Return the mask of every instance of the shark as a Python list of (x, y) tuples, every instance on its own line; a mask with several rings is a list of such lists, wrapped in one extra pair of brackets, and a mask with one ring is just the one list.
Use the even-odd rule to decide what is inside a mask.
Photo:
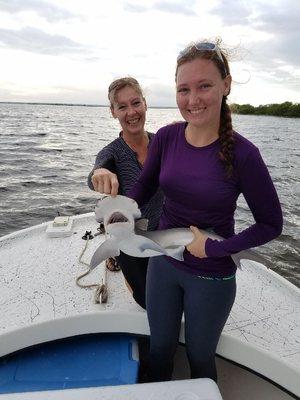
[[(141, 213), (136, 202), (132, 199), (122, 195), (118, 195), (114, 197), (108, 196), (98, 200), (95, 209), (95, 216), (98, 223), (103, 224), (107, 238), (102, 242), (93, 255), (90, 262), (90, 269), (93, 269), (108, 258), (118, 256), (121, 251), (128, 255), (136, 257), (153, 257), (163, 255), (169, 256), (180, 261), (184, 260), (183, 254), (186, 245), (190, 244), (194, 240), (194, 235), (189, 228), (174, 228), (163, 230), (147, 231), (147, 220), (141, 218)], [(252, 251), (248, 250), (231, 255), (234, 262), (238, 268), (241, 268), (241, 259), (250, 259), (262, 263), (262, 258)], [(223, 240), (222, 236), (216, 235), (213, 231), (199, 229), (210, 239)]]

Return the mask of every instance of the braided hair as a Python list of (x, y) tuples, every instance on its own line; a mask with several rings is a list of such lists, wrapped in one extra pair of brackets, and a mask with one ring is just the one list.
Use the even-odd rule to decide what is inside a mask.
[(225, 167), (228, 176), (231, 177), (233, 170), (234, 146), (234, 132), (232, 126), (231, 110), (227, 103), (227, 96), (223, 96), (221, 108), (220, 122), (219, 133), (221, 148), (219, 155), (220, 160), (222, 161)]
[[(234, 147), (234, 132), (232, 126), (231, 110), (227, 103), (227, 97), (231, 90), (223, 97), (221, 106), (220, 117), (219, 136), (221, 148), (219, 153), (219, 157), (225, 168), (228, 177), (232, 176), (233, 169)], [(215, 51), (203, 50), (198, 50), (196, 45), (192, 44), (179, 54), (183, 53), (184, 54), (177, 59), (175, 78), (176, 81), (179, 66), (185, 63), (199, 58), (204, 59), (212, 60), (218, 69), (223, 79), (230, 74), (230, 70), (228, 62), (223, 51), (220, 51), (223, 60), (222, 61)], [(219, 45), (220, 40), (217, 40), (215, 45)]]

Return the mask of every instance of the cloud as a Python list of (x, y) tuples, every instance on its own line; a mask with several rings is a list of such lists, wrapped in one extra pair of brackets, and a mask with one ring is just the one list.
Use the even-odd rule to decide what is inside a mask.
[(277, 7), (267, 7), (265, 6), (261, 8), (256, 29), (260, 30), (264, 32), (271, 33), (273, 37), (269, 41), (264, 43), (264, 48), (260, 51), (267, 56), (271, 57), (275, 60), (278, 60), (284, 63), (289, 63), (300, 67), (300, 53), (298, 44), (300, 40), (300, 27), (299, 23), (300, 7), (300, 3), (297, 1), (286, 1), (286, 2), (276, 6)]
[(76, 17), (76, 15), (65, 9), (55, 6), (47, 1), (39, 0), (0, 0), (0, 10), (14, 14), (19, 12), (28, 11), (33, 11), (42, 17), (46, 18), (47, 20), (51, 22), (59, 20), (63, 20)]
[(300, 2), (296, 0), (286, 0), (278, 1), (273, 3), (254, 0), (251, 2), (244, 0), (227, 0), (226, 2), (222, 1), (216, 6), (211, 9), (210, 13), (219, 16), (225, 26), (238, 25), (249, 26), (250, 24), (252, 28), (275, 34), (282, 33), (286, 33), (286, 31), (299, 31)]
[(300, 53), (297, 49), (298, 44), (300, 40), (300, 32), (296, 33), (286, 33), (286, 35), (275, 35), (278, 36), (262, 43), (259, 43), (256, 49), (253, 50), (253, 52), (257, 52), (263, 62), (267, 65), (272, 65), (272, 64), (276, 67), (282, 65), (292, 65), (296, 67), (300, 68)]
[[(299, 32), (299, 24), (300, 2), (296, 0), (286, 0), (274, 2), (274, 4), (260, 2), (256, 0), (250, 2), (243, 0), (228, 0), (225, 2), (221, 2), (212, 9), (210, 13), (219, 16), (225, 26), (240, 25), (251, 25), (252, 29), (255, 29), (276, 35), (281, 34), (285, 34), (288, 32)], [(228, 12), (231, 8), (234, 12)]]
[(191, 0), (187, 1), (187, 0), (185, 2), (165, 1), (159, 1), (154, 4), (152, 8), (152, 9), (157, 10), (164, 12), (171, 13), (182, 14), (188, 16), (193, 16), (197, 15), (193, 9), (192, 11), (192, 7), (195, 5), (195, 1)]
[(146, 87), (144, 91), (147, 102), (149, 106), (160, 106), (158, 107), (170, 106), (174, 107), (176, 106), (175, 95), (175, 85), (174, 83), (174, 87), (167, 85), (158, 83), (154, 83), (147, 87)]
[(124, 10), (130, 12), (143, 13), (148, 11), (148, 8), (139, 4), (125, 3), (124, 6)]
[(263, 4), (258, 10), (257, 24), (256, 28), (276, 35), (297, 32), (299, 33), (299, 25), (300, 5), (299, 1), (290, 0), (286, 0), (281, 4), (277, 4), (273, 6)]
[(250, 21), (249, 20), (252, 13), (253, 9), (249, 2), (242, 1), (236, 0), (230, 0), (225, 2), (221, 2), (210, 11), (211, 14), (216, 15), (220, 17), (224, 25), (248, 25)]
[(30, 27), (27, 27), (20, 30), (0, 29), (0, 42), (6, 46), (15, 49), (44, 54), (53, 55), (60, 55), (83, 52), (86, 50), (79, 44), (66, 37), (59, 35), (50, 35), (38, 29)]
[(156, 1), (153, 5), (148, 7), (140, 5), (139, 3), (125, 3), (124, 8), (126, 11), (140, 13), (148, 12), (153, 10), (168, 13), (185, 15), (186, 16), (194, 16), (198, 14), (192, 9), (195, 4), (195, 0), (187, 0), (183, 3), (180, 1), (172, 0), (174, 1), (167, 1), (161, 0), (163, 1)]
[[(296, 0), (278, 0), (272, 4), (265, 2), (254, 0), (251, 3), (244, 0), (230, 0), (220, 3), (210, 11), (221, 18), (224, 27), (230, 28), (235, 25), (241, 25), (245, 26), (251, 30), (248, 37), (249, 42), (242, 45), (248, 50), (247, 63), (252, 67), (262, 73), (266, 72), (271, 73), (270, 78), (280, 81), (280, 74), (277, 70), (279, 66), (284, 66), (292, 65), (296, 68), (300, 67), (300, 53), (297, 48), (300, 41), (300, 26), (299, 22), (300, 8), (300, 2)], [(295, 84), (295, 79), (286, 72), (287, 85), (291, 86)], [(234, 12), (228, 12), (231, 8)], [(238, 52), (244, 52), (241, 48)]]

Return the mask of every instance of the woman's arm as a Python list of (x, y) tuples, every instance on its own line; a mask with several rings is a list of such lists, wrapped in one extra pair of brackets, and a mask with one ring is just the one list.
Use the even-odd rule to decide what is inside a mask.
[(92, 191), (93, 190), (103, 193), (110, 194), (114, 196), (117, 195), (118, 191), (119, 184), (117, 176), (114, 172), (115, 172), (115, 165), (114, 152), (112, 146), (108, 145), (103, 148), (98, 154), (96, 158), (95, 164), (92, 170), (88, 176), (88, 185)]
[(262, 158), (258, 149), (254, 148), (248, 156), (243, 165), (239, 169), (239, 176), (240, 188), (253, 215), (255, 222), (252, 226), (229, 238), (221, 241), (207, 239), (205, 243), (205, 252), (208, 257), (219, 257), (231, 255), (240, 251), (265, 244), (280, 235), (282, 231), (283, 221), (280, 203), (273, 183), (267, 168)]

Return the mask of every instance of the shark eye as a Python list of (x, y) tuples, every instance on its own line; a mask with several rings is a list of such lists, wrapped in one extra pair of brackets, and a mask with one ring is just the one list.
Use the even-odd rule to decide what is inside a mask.
[(101, 197), (96, 200), (96, 205), (100, 205), (102, 201), (109, 197), (110, 196), (104, 195), (101, 196)]

